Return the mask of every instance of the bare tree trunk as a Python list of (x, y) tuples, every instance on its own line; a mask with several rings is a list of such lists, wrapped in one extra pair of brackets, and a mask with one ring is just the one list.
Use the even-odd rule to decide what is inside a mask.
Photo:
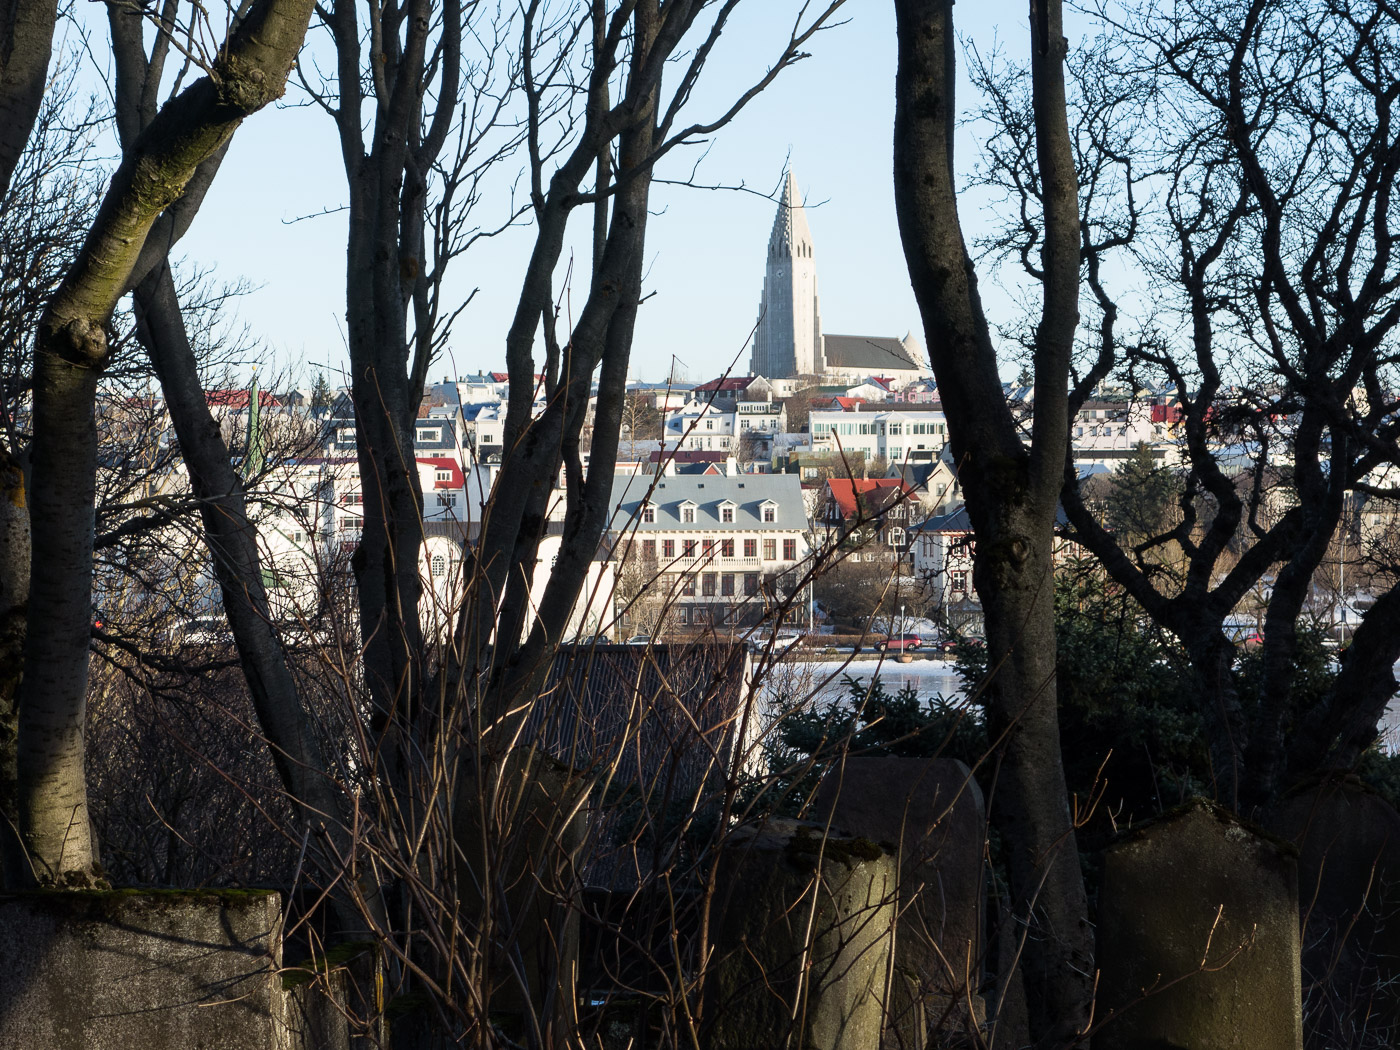
[(163, 213), (180, 199), (201, 164), (225, 145), (243, 118), (280, 96), (313, 10), (311, 0), (264, 0), (254, 6), (220, 53), (217, 76), (203, 77), (165, 105), (124, 155), (84, 246), (40, 323), (36, 352), (34, 410), (31, 595), (19, 724), (20, 830), (37, 881), (78, 886), (100, 878), (100, 868), (90, 833), (84, 780), (83, 732), (92, 610), (93, 505), (97, 457), (94, 405), (98, 379), (109, 357), (105, 328), (120, 297), (127, 291), (150, 232)]
[(15, 169), (35, 122), (46, 86), (57, 10), (56, 0), (12, 0), (0, 13), (0, 198), (7, 192)]
[(1026, 932), (1022, 961), (1033, 1035), (1040, 1046), (1068, 1046), (1087, 1025), (1092, 994), (1092, 935), (1060, 753), (1055, 675), (1052, 562), (1053, 528), (1066, 451), (1069, 352), (1078, 321), (1079, 235), (1077, 188), (1068, 135), (1062, 67), (1065, 49), (1057, 0), (1031, 2), (1033, 91), (1038, 163), (1045, 199), (1042, 261), (1043, 310), (1035, 341), (1035, 414), (1031, 449), (1023, 447), (1002, 392), (996, 357), (959, 225), (953, 165), (955, 49), (951, 0), (896, 0), (899, 42), (894, 167), (897, 211), (910, 272), (949, 423), (950, 437), (976, 538), (975, 578), (986, 614), (989, 674), (986, 703), (989, 733), (999, 744), (999, 771), (993, 816), (1005, 846), (1015, 916)]
[(167, 265), (154, 270), (135, 290), (140, 337), (155, 367), (189, 475), (191, 487), (199, 502), (205, 538), (257, 717), (268, 740), (282, 783), (313, 829), (335, 825), (340, 805), (310, 712), (306, 710), (287, 664), (281, 640), (273, 625), (257, 545), (257, 531), (248, 518), (244, 485), (233, 466), (217, 422), (209, 411), (186, 332), (172, 273)]
[(0, 886), (22, 886), (24, 867), (13, 830), (17, 825), (18, 772), (17, 763), (18, 709), (16, 701), (22, 675), (26, 617), (28, 613), (30, 552), (30, 525), (27, 486), (23, 467), (7, 450), (3, 450), (3, 459), (0, 463)]

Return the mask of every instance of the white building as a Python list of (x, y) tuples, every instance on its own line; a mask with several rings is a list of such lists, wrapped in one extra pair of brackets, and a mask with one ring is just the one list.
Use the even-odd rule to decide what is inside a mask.
[(916, 455), (937, 456), (947, 442), (947, 421), (941, 409), (919, 410), (912, 406), (888, 409), (883, 405), (874, 411), (857, 405), (854, 412), (836, 409), (811, 411), (809, 424), (812, 446), (815, 451), (864, 453), (867, 458), (882, 457), (892, 464)]
[[(666, 475), (617, 477), (614, 490), (614, 559), (634, 578), (621, 596), (625, 603), (643, 592), (665, 608), (667, 622), (688, 626), (725, 626), (754, 622), (773, 604), (792, 594), (805, 571), (801, 564), (811, 555), (809, 524), (799, 480), (793, 475)], [(636, 622), (630, 614), (623, 622)]]

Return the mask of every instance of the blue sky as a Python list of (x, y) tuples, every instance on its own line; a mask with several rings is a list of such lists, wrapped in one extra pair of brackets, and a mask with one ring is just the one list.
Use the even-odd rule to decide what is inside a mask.
[[(852, 0), (845, 9), (846, 23), (822, 34), (809, 49), (813, 54), (784, 75), (717, 136), (698, 176), (703, 183), (740, 183), (771, 192), (789, 156), (808, 201), (821, 204), (810, 211), (826, 331), (899, 336), (920, 326), (904, 266), (893, 209), (890, 169), (895, 51), (893, 5), (883, 0)], [(294, 223), (290, 221), (343, 205), (346, 187), (330, 118), (314, 107), (293, 105), (289, 103), (245, 123), (182, 249), (191, 261), (214, 268), (221, 281), (247, 280), (255, 289), (241, 300), (240, 313), (277, 364), (303, 380), (318, 366), (338, 370), (344, 361), (344, 212)], [(664, 378), (674, 354), (692, 379), (705, 379), (747, 358), (746, 341), (757, 317), (766, 243), (774, 212), (773, 202), (752, 194), (657, 186), (648, 232), (646, 292), (654, 293), (642, 308), (633, 355), (634, 378)], [(456, 260), (450, 286), (456, 299), (480, 288), (454, 329), (446, 359), (433, 366), (431, 377), (502, 368), (504, 342), (532, 232), (520, 227)], [(726, 96), (765, 67), (786, 32), (796, 5), (792, 0), (753, 0), (730, 34), (694, 101), (698, 115), (715, 110)], [(1026, 20), (1020, 4), (957, 7), (963, 31), (985, 47), (997, 31), (1019, 44)], [(676, 178), (689, 171), (694, 154), (674, 158), (660, 174)], [(501, 212), (501, 201), (486, 201), (485, 222)], [(964, 162), (973, 143), (963, 140)]]

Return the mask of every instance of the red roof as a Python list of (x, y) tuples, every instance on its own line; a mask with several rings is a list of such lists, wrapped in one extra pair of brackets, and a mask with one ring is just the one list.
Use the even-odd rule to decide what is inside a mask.
[(884, 479), (829, 479), (826, 484), (843, 517), (849, 518), (857, 513), (857, 498), (861, 496), (868, 497), (872, 494), (887, 490), (894, 490), (900, 495), (888, 497), (890, 502), (900, 499), (911, 500), (917, 498), (915, 491), (899, 478), (886, 478)]
[(693, 388), (695, 392), (737, 392), (745, 389), (757, 378), (752, 376), (744, 376), (742, 377), (724, 377), (709, 381)]
[(419, 464), (430, 465), (438, 471), (451, 471), (450, 479), (441, 480), (435, 479), (434, 489), (459, 489), (465, 486), (465, 477), (460, 466), (455, 460), (445, 457), (415, 457)]
[[(211, 390), (205, 392), (207, 404), (212, 407), (222, 407), (234, 409), (247, 409), (250, 405), (250, 395), (248, 389), (234, 389), (232, 390)], [(280, 407), (280, 402), (269, 391), (259, 391), (259, 406), (263, 408), (272, 407)]]

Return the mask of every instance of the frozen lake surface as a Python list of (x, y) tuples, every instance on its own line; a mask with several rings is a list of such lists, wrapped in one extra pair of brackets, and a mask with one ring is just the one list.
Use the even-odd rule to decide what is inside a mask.
[(953, 660), (920, 657), (909, 663), (900, 663), (895, 657), (880, 661), (835, 659), (809, 660), (800, 657), (786, 659), (769, 669), (763, 681), (763, 695), (773, 705), (786, 705), (808, 697), (816, 705), (833, 702), (849, 694), (848, 676), (866, 688), (877, 675), (885, 690), (892, 695), (911, 685), (921, 700), (939, 694), (950, 699), (961, 692), (961, 682), (955, 673)]

